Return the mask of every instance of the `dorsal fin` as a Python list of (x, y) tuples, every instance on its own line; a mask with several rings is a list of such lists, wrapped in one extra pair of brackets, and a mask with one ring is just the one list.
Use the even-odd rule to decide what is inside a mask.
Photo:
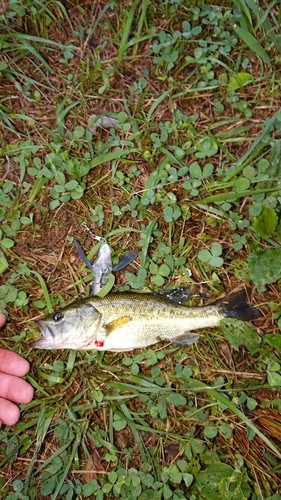
[(154, 295), (166, 298), (167, 299), (178, 304), (182, 304), (188, 301), (193, 293), (187, 288), (185, 287), (180, 287), (178, 288), (170, 289), (166, 290), (162, 290), (155, 292), (154, 291)]

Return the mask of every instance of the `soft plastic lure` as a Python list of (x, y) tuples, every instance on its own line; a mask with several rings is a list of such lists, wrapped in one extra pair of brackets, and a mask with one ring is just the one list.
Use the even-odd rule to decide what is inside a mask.
[(117, 264), (113, 265), (112, 262), (111, 255), (112, 251), (110, 247), (107, 242), (100, 237), (92, 233), (85, 223), (82, 224), (85, 228), (94, 239), (98, 241), (102, 241), (97, 257), (93, 264), (89, 260), (86, 256), (84, 252), (78, 242), (74, 238), (73, 242), (78, 253), (82, 260), (85, 264), (93, 273), (92, 294), (96, 296), (99, 292), (107, 282), (109, 277), (112, 272), (117, 272), (128, 266), (131, 262), (137, 258), (139, 251), (137, 250), (132, 250), (126, 253), (120, 260)]

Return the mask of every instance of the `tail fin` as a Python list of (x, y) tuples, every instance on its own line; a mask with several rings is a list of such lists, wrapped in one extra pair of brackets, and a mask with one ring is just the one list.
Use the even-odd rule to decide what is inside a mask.
[(256, 309), (251, 305), (247, 301), (247, 296), (245, 290), (241, 290), (228, 296), (219, 301), (218, 304), (222, 312), (228, 317), (246, 321), (252, 320), (256, 319), (261, 316), (260, 311)]

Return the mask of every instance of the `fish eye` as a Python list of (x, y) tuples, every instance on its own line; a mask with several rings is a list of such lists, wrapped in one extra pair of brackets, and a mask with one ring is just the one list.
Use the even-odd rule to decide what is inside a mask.
[(63, 314), (58, 312), (59, 313), (55, 313), (53, 316), (53, 320), (56, 322), (60, 322), (64, 317), (64, 315)]

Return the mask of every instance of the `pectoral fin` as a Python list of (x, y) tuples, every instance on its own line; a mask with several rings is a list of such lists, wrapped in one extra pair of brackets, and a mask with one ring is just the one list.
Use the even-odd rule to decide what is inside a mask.
[(189, 332), (185, 332), (184, 334), (174, 338), (172, 341), (172, 343), (184, 345), (187, 345), (195, 343), (199, 338), (200, 337), (198, 334)]
[(105, 325), (104, 327), (106, 331), (107, 336), (115, 330), (123, 326), (132, 320), (132, 317), (130, 316), (123, 316), (121, 317), (116, 319)]

